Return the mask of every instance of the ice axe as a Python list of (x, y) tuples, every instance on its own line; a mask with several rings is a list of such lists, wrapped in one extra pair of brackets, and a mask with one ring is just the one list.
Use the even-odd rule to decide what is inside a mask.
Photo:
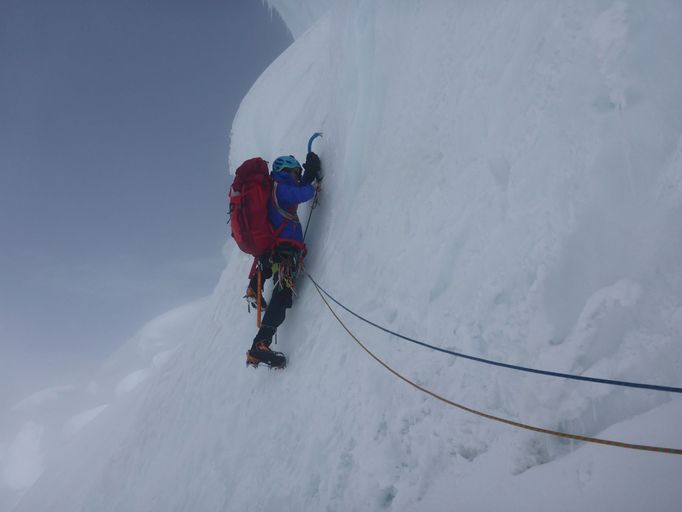
[[(304, 242), (307, 235), (308, 230), (313, 211), (317, 205), (318, 201), (318, 194), (316, 190), (314, 200), (307, 219), (305, 231), (303, 237)], [(312, 150), (312, 145), (315, 139), (322, 136), (322, 132), (315, 132), (309, 139), (307, 147), (309, 154)], [(317, 179), (318, 181), (322, 181), (323, 175), (320, 168)]]

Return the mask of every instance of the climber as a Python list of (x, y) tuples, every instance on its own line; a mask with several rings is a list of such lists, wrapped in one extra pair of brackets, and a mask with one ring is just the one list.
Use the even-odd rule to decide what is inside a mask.
[[(259, 329), (247, 354), (247, 365), (257, 366), (261, 362), (273, 367), (280, 368), (286, 366), (286, 357), (280, 352), (271, 351), (270, 347), (273, 337), (285, 318), (286, 310), (292, 306), (295, 281), (307, 251), (303, 239), (303, 231), (297, 213), (298, 205), (312, 199), (320, 187), (318, 177), (321, 170), (320, 158), (312, 151), (307, 154), (306, 163), (302, 165), (292, 156), (280, 156), (273, 162), (271, 176), (273, 183), (272, 195), (268, 204), (268, 218), (276, 237), (276, 244), (270, 252), (255, 258), (246, 295), (247, 299), (257, 306), (258, 297), (261, 296), (261, 308), (265, 308), (265, 313)], [(268, 304), (262, 297), (263, 281), (273, 278), (274, 287)], [(261, 294), (258, 293), (258, 284), (257, 269), (261, 269)]]

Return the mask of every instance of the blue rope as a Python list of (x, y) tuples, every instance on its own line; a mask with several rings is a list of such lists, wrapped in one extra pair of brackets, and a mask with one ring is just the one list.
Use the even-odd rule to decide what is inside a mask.
[(531, 368), (499, 362), (452, 351), (431, 345), (400, 334), (375, 323), (363, 317), (350, 309), (336, 299), (331, 295), (314, 280), (310, 274), (306, 271), (308, 277), (326, 296), (340, 307), (352, 315), (366, 323), (378, 329), (402, 339), (440, 352), (487, 364), (520, 371), (556, 377), (619, 386), (670, 392), (675, 393), (682, 393), (682, 388), (639, 383), (598, 378), (562, 373)]

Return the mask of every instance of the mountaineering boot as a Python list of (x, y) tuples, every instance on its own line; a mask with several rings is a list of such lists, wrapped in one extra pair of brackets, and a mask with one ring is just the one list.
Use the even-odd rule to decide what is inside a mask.
[[(249, 307), (254, 307), (252, 308), (257, 309), (258, 300), (258, 296), (255, 290), (249, 286), (246, 291), (246, 293), (244, 297), (247, 301)], [(261, 305), (261, 310), (265, 310), (267, 306), (267, 303), (263, 296), (262, 292), (260, 299)]]
[(259, 363), (263, 363), (273, 368), (284, 368), (286, 365), (286, 358), (283, 353), (273, 351), (269, 348), (269, 344), (265, 341), (260, 341), (254, 343), (251, 349), (246, 354), (246, 364), (257, 367)]

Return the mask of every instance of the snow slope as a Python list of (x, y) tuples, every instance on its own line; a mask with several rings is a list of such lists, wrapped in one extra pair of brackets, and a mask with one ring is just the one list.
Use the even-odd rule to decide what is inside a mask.
[[(678, 1), (486, 2), (355, 0), (328, 2), (272, 0), (297, 39), (260, 77), (242, 103), (231, 135), (230, 170), (248, 157), (294, 153), (303, 159), (308, 134), (321, 129), (326, 135), (317, 145), (326, 173), (321, 203), (311, 219), (307, 268), (333, 295), (380, 324), (440, 346), (509, 363), (607, 378), (682, 386), (682, 232), (679, 221), (682, 203), (682, 6)], [(243, 360), (256, 329), (241, 300), (250, 261), (228, 240), (226, 267), (213, 295), (193, 318), (191, 331), (152, 373), (133, 373), (115, 389), (124, 392), (101, 410), (94, 404), (69, 423), (78, 434), (23, 497), (16, 511), (223, 510), (499, 510), (679, 510), (682, 457), (575, 443), (515, 429), (452, 408), (410, 388), (368, 358), (332, 318), (308, 280), (300, 280), (295, 306), (280, 332), (278, 347), (291, 357), (285, 372), (245, 369)], [(532, 425), (629, 442), (682, 448), (682, 399), (675, 395), (554, 379), (482, 365), (421, 348), (383, 334), (343, 314), (351, 329), (384, 360), (423, 386), (473, 408)]]

